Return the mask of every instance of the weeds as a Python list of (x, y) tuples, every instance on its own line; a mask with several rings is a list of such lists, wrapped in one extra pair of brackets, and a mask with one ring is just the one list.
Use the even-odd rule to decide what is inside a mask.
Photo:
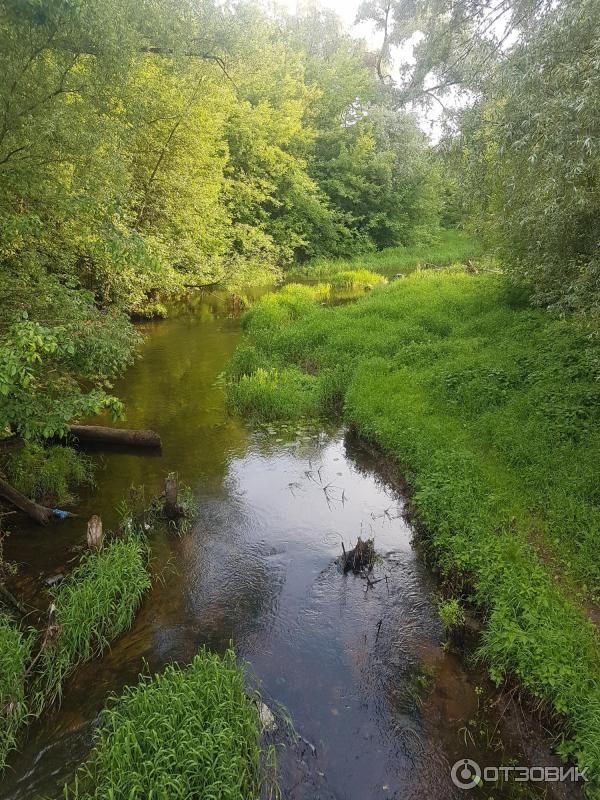
[(90, 760), (80, 769), (72, 783), (64, 791), (65, 800), (91, 800), (95, 798), (127, 798), (131, 800), (146, 800), (150, 798), (218, 798), (222, 800), (253, 800), (258, 797), (260, 756), (258, 715), (255, 705), (245, 693), (244, 674), (231, 649), (222, 657), (202, 649), (187, 668), (169, 665), (162, 675), (142, 679), (136, 687), (126, 689), (120, 698), (114, 699), (103, 715)]
[(93, 484), (93, 469), (91, 459), (69, 447), (57, 446), (46, 447), (29, 441), (22, 448), (11, 453), (7, 460), (6, 471), (11, 481), (23, 494), (37, 501), (44, 499), (47, 503), (61, 505), (72, 502), (73, 496), (69, 490), (72, 485)]
[(301, 267), (297, 267), (286, 273), (289, 277), (331, 280), (337, 274), (357, 270), (363, 270), (389, 277), (397, 273), (407, 274), (424, 265), (446, 266), (455, 262), (461, 262), (479, 255), (479, 249), (475, 242), (459, 230), (441, 230), (436, 240), (427, 245), (420, 244), (408, 247), (387, 248), (381, 251), (359, 255), (350, 261), (338, 259), (316, 259)]

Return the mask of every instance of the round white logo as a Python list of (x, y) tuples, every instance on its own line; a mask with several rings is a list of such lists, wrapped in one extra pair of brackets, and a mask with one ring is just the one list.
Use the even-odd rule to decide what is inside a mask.
[(451, 778), (454, 785), (459, 788), (465, 790), (471, 789), (481, 784), (481, 769), (477, 763), (470, 759), (461, 759), (453, 765), (451, 772)]

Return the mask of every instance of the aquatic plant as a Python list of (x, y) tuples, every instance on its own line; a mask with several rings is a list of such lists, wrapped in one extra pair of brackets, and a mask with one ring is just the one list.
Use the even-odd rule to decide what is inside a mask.
[(23, 634), (7, 614), (0, 610), (0, 773), (5, 768), (7, 754), (16, 746), (16, 736), (28, 713), (28, 706), (25, 695), (25, 685), (26, 673), (34, 640), (33, 634)]
[(100, 551), (86, 554), (81, 563), (67, 579), (50, 591), (54, 611), (52, 622), (54, 629), (52, 639), (42, 652), (36, 669), (37, 675), (34, 686), (36, 710), (60, 698), (64, 681), (80, 663), (100, 654), (112, 640), (129, 628), (144, 594), (152, 583), (147, 569), (148, 547), (144, 538), (134, 533), (129, 533), (108, 543)]
[(126, 688), (121, 696), (110, 701), (95, 735), (95, 745), (90, 758), (79, 770), (74, 779), (64, 790), (65, 800), (104, 800), (108, 798), (126, 798), (130, 800), (208, 798), (223, 800), (254, 800), (259, 793), (260, 735), (256, 706), (245, 692), (243, 669), (236, 662), (235, 654), (230, 649), (222, 657), (203, 648), (188, 666), (169, 665), (162, 674), (141, 679), (137, 686)]

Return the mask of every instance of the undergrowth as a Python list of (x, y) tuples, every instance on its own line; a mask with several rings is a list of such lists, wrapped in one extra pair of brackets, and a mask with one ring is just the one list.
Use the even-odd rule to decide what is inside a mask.
[(93, 469), (91, 459), (71, 448), (58, 445), (46, 447), (29, 441), (20, 449), (9, 454), (5, 463), (6, 472), (12, 483), (26, 496), (38, 501), (43, 500), (48, 504), (63, 505), (74, 500), (69, 487), (76, 485), (93, 483)]
[(103, 713), (91, 757), (64, 792), (65, 800), (86, 800), (124, 797), (129, 800), (208, 798), (223, 800), (256, 800), (259, 790), (260, 736), (257, 709), (245, 692), (244, 673), (231, 650), (221, 657), (203, 648), (188, 667), (169, 665), (163, 673), (152, 678), (143, 678), (137, 686), (126, 689), (119, 699), (115, 697)]
[[(583, 604), (600, 596), (600, 493), (596, 474), (600, 456), (600, 349), (596, 339), (577, 321), (561, 320), (529, 307), (495, 275), (468, 276), (460, 270), (418, 272), (351, 305), (324, 309), (308, 301), (292, 315), (275, 295), (256, 305), (246, 321), (247, 337), (229, 367), (230, 397), (248, 414), (283, 416), (287, 407), (337, 415), (398, 462), (414, 490), (415, 507), (440, 568), (446, 575), (464, 575), (488, 622), (481, 651), (496, 682), (515, 675), (536, 699), (564, 719), (564, 738), (559, 751), (595, 773), (595, 789), (600, 785), (600, 645), (597, 630), (584, 613)], [(278, 396), (280, 375), (293, 375), (293, 389)]]

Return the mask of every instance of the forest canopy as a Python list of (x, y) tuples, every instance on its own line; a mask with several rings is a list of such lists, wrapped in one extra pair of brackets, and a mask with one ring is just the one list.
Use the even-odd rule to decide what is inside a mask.
[(319, 255), (340, 256), (408, 242), (437, 222), (436, 168), (413, 115), (391, 111), (365, 44), (348, 36), (332, 13), (312, 11), (303, 16), (269, 15), (252, 4), (221, 5), (215, 2), (112, 0), (7, 0), (0, 11), (0, 426), (27, 437), (60, 435), (69, 420), (120, 405), (110, 394), (110, 381), (130, 361), (136, 339), (124, 315), (157, 294), (220, 281), (240, 283), (270, 279), (287, 265)]

